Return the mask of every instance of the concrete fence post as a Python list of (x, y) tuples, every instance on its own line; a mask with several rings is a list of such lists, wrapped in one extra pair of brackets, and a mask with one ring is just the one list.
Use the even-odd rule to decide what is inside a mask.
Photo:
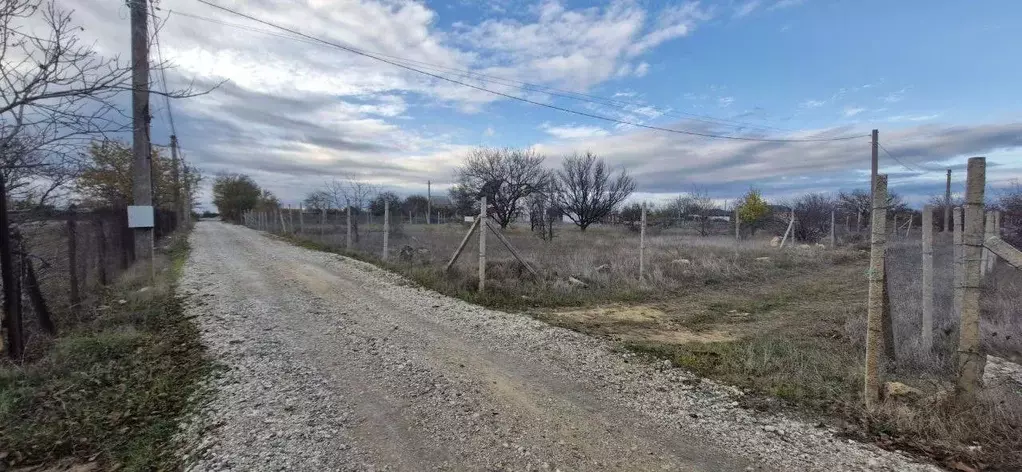
[(921, 341), (924, 352), (928, 356), (932, 350), (933, 334), (933, 311), (934, 305), (933, 264), (933, 207), (928, 205), (923, 207), (921, 227), (922, 233), (921, 239), (922, 243), (922, 308)]
[(879, 401), (880, 383), (881, 351), (883, 340), (883, 316), (884, 306), (883, 302), (886, 242), (887, 237), (886, 226), (887, 174), (878, 174), (874, 183), (874, 191), (872, 202), (870, 265), (868, 276), (869, 289), (868, 294), (864, 397), (867, 409), (875, 407)]
[(645, 264), (644, 260), (645, 246), (645, 237), (647, 216), (646, 215), (646, 205), (644, 202), (641, 208), (640, 227), (640, 236), (639, 259), (639, 279), (640, 281), (644, 280)]
[(832, 210), (831, 214), (830, 231), (830, 246), (832, 249), (836, 247), (836, 232), (835, 215), (835, 211)]
[(352, 233), (351, 206), (347, 204), (346, 209), (346, 242), (345, 248), (347, 251), (351, 251), (352, 237)]
[(961, 318), (961, 307), (964, 284), (963, 234), (963, 224), (962, 215), (963, 211), (961, 207), (953, 207), (953, 227), (952, 225), (953, 252), (953, 315), (956, 320)]
[(975, 157), (968, 160), (963, 240), (964, 277), (958, 351), (958, 373), (957, 392), (971, 396), (980, 391), (986, 360), (981, 348), (980, 337), (980, 322), (981, 262), (983, 243), (985, 178), (985, 157)]
[(384, 207), (383, 238), (383, 247), (382, 260), (386, 261), (388, 257), (388, 246), (389, 240), (390, 222), (389, 201), (385, 199), (384, 203)]
[(485, 196), (480, 199), (479, 228), (479, 239), (478, 284), (478, 292), (483, 293), (485, 289), (486, 269), (486, 230), (485, 226), (487, 217), (487, 202)]

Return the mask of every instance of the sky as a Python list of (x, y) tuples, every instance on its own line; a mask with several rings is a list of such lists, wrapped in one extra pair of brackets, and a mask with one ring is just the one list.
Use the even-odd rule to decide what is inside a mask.
[[(209, 0), (220, 5), (341, 46), (352, 47), (427, 72), (430, 76), (286, 33), (194, 0), (158, 0), (160, 57), (172, 66), (166, 72), (170, 89), (212, 90), (206, 95), (172, 101), (170, 105), (184, 156), (208, 176), (200, 200), (211, 209), (209, 185), (215, 172), (245, 172), (288, 204), (297, 205), (307, 193), (335, 178), (358, 178), (404, 195), (424, 192), (430, 180), (435, 194), (449, 187), (467, 150), (480, 146), (535, 147), (555, 169), (565, 155), (589, 150), (635, 177), (638, 187), (633, 199), (658, 201), (698, 189), (719, 200), (734, 198), (754, 186), (775, 202), (802, 193), (869, 188), (870, 129), (880, 129), (880, 171), (890, 175), (890, 188), (916, 204), (944, 191), (945, 168), (953, 169), (953, 190), (962, 193), (966, 158), (987, 156), (989, 192), (1015, 184), (1022, 173), (1022, 64), (1015, 56), (1022, 41), (1022, 1), (921, 1), (760, 0), (683, 2), (624, 0), (599, 3), (575, 1)], [(123, 1), (57, 0), (84, 29), (80, 34), (103, 54), (129, 58), (129, 13)], [(153, 142), (168, 143), (170, 131), (164, 101), (153, 96)], [(644, 128), (635, 124), (703, 134), (779, 140), (855, 137), (836, 141), (788, 142), (717, 139)], [(603, 120), (543, 107), (539, 103), (619, 121)], [(441, 79), (437, 75), (492, 91), (496, 94)]]

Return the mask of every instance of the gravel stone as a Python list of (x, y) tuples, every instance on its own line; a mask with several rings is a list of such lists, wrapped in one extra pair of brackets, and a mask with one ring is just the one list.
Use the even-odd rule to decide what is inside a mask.
[(190, 236), (192, 250), (180, 284), (188, 313), (199, 325), (204, 343), (219, 366), (196, 413), (182, 423), (179, 438), (187, 471), (364, 470), (820, 470), (940, 470), (870, 445), (836, 439), (835, 431), (783, 416), (763, 414), (738, 407), (741, 390), (698, 378), (680, 368), (632, 361), (634, 354), (617, 352), (613, 344), (546, 324), (523, 315), (485, 309), (417, 287), (392, 272), (337, 255), (303, 249), (241, 226), (201, 221)]

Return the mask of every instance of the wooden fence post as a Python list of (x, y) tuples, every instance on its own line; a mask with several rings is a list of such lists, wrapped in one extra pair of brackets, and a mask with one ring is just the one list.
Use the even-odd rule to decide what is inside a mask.
[(327, 208), (325, 207), (321, 209), (320, 230), (320, 236), (321, 240), (325, 240), (325, 230), (326, 226)]
[(68, 244), (67, 248), (68, 252), (69, 288), (69, 300), (72, 312), (78, 315), (79, 306), (81, 303), (79, 282), (78, 275), (77, 233), (76, 226), (76, 218), (75, 209), (71, 208), (67, 221)]
[(985, 157), (975, 157), (968, 160), (963, 240), (964, 276), (960, 337), (958, 348), (958, 373), (957, 392), (972, 396), (980, 390), (986, 359), (981, 350), (979, 322), (980, 317), (981, 263), (983, 243), (985, 177)]
[(278, 207), (277, 211), (280, 223), (280, 233), (283, 235), (287, 233), (287, 228), (284, 217), (283, 216), (283, 209)]
[(961, 319), (962, 299), (964, 284), (963, 233), (963, 222), (962, 215), (963, 211), (961, 207), (953, 207), (953, 225), (952, 227), (953, 251), (953, 316), (957, 319)]
[(101, 216), (95, 220), (96, 232), (98, 239), (97, 247), (98, 269), (98, 276), (100, 284), (104, 286), (108, 284), (107, 265), (107, 242), (104, 225)]
[(486, 232), (482, 225), (486, 224), (487, 212), (487, 202), (485, 196), (480, 199), (480, 212), (478, 217), (480, 222), (479, 235), (479, 260), (478, 275), (479, 279), (478, 286), (478, 292), (482, 294), (485, 288), (486, 266)]
[(740, 249), (741, 234), (740, 217), (737, 205), (734, 210), (735, 226), (735, 256), (737, 257), (739, 253)]
[(388, 247), (389, 237), (390, 223), (389, 200), (384, 199), (384, 207), (383, 237), (383, 249), (382, 260), (386, 262), (388, 255)]
[(646, 214), (646, 204), (644, 202), (641, 208), (640, 227), (640, 236), (639, 259), (639, 279), (641, 282), (644, 278), (645, 235), (646, 223), (647, 219)]
[(304, 208), (302, 204), (299, 204), (299, 232), (304, 236), (305, 233), (304, 228)]
[(870, 267), (868, 273), (869, 288), (868, 299), (864, 395), (866, 408), (874, 408), (879, 400), (880, 382), (881, 347), (883, 340), (883, 317), (884, 305), (883, 301), (885, 265), (886, 234), (887, 174), (878, 174), (874, 183), (875, 189), (872, 202), (872, 210)]
[(905, 234), (905, 238), (908, 239), (910, 236), (911, 231), (914, 218), (911, 214), (909, 217)]
[(892, 235), (896, 236), (898, 231), (898, 215), (894, 213), (893, 218)]
[(921, 227), (922, 233), (921, 239), (922, 243), (922, 310), (921, 339), (924, 352), (928, 357), (932, 349), (933, 335), (933, 308), (934, 300), (933, 269), (933, 207), (928, 205), (923, 207)]
[(478, 227), (481, 221), (476, 218), (465, 235), (463, 239), (449, 261), (446, 265), (444, 270), (447, 271), (451, 268), (458, 258), (466, 246), (471, 237)]
[[(788, 225), (778, 249), (783, 249), (786, 242), (793, 229), (795, 215), (794, 217), (794, 211), (792, 208), (790, 215), (789, 225)], [(794, 237), (792, 234), (792, 240), (794, 245)]]
[(347, 251), (351, 251), (352, 235), (351, 205), (346, 205), (346, 245), (345, 247)]

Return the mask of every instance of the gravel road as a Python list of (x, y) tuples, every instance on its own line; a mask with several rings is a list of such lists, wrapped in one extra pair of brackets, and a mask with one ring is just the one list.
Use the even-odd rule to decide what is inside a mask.
[(296, 247), (243, 227), (202, 221), (191, 235), (192, 250), (181, 283), (189, 315), (195, 318), (213, 358), (224, 367), (210, 381), (211, 392), (193, 417), (182, 423), (183, 456), (189, 470), (733, 470), (937, 470), (900, 455), (835, 437), (832, 432), (785, 417), (766, 416), (739, 408), (735, 389), (704, 381), (670, 365), (644, 363), (604, 342), (519, 315), (484, 309), (413, 286), (400, 277), (359, 261)]

